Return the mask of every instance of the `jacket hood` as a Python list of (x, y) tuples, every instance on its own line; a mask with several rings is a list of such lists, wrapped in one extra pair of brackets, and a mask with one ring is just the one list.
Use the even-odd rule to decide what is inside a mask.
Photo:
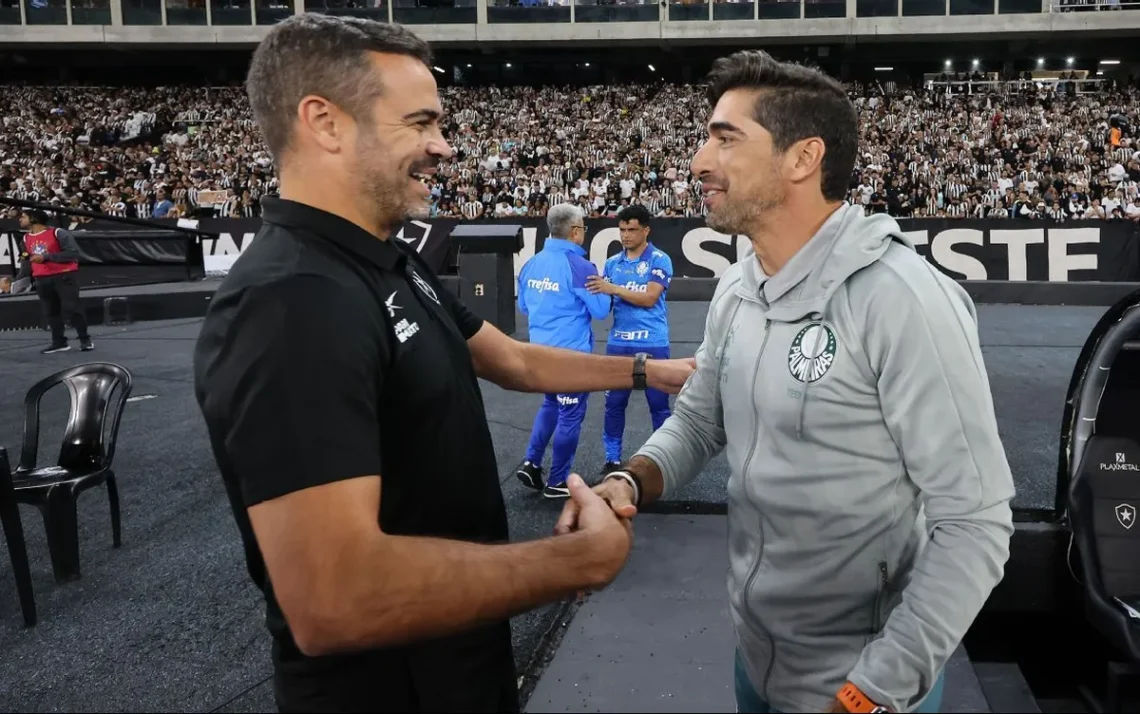
[(885, 214), (864, 215), (863, 206), (844, 204), (833, 212), (816, 233), (775, 276), (768, 277), (763, 274), (753, 251), (749, 251), (744, 259), (740, 289), (741, 297), (763, 303), (771, 320), (795, 321), (811, 315), (818, 317), (824, 313), (825, 306), (839, 286), (858, 271), (874, 263), (886, 252), (892, 241), (897, 241), (914, 251), (914, 244), (904, 236), (896, 220)]

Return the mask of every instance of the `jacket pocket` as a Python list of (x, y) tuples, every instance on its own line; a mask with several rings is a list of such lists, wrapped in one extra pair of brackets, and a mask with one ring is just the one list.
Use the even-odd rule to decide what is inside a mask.
[(884, 624), (884, 613), (889, 595), (889, 572), (887, 563), (884, 560), (877, 563), (877, 585), (876, 596), (874, 600), (872, 619), (872, 637), (877, 636), (881, 630)]

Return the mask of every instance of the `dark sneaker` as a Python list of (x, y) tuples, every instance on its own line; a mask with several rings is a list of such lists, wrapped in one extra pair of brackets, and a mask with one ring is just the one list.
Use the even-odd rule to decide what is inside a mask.
[(541, 466), (532, 463), (528, 461), (524, 461), (516, 471), (516, 476), (523, 485), (531, 490), (541, 491), (544, 485), (543, 470)]
[(92, 351), (94, 348), (92, 341), (89, 337), (88, 339), (81, 340), (81, 345), (80, 349), (85, 352), (88, 351)]
[(604, 465), (599, 475), (603, 476), (603, 477), (621, 468), (621, 464), (617, 462), (607, 461)]
[(543, 490), (543, 495), (545, 498), (552, 499), (569, 498), (569, 490), (565, 483), (560, 485), (547, 485)]
[(41, 351), (41, 354), (51, 354), (61, 352), (69, 351), (71, 348), (68, 343), (64, 343), (60, 344), (54, 344), (45, 349)]

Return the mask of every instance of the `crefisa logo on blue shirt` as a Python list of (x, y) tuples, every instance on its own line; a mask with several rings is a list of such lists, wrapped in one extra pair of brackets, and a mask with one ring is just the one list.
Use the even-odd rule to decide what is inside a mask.
[(538, 279), (527, 279), (527, 287), (540, 292), (560, 292), (560, 288), (559, 283), (552, 281), (549, 278), (545, 277), (540, 280)]

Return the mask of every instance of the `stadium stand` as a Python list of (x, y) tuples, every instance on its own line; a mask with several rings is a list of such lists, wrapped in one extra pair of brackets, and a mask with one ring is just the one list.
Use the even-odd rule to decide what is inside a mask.
[[(850, 90), (860, 112), (862, 153), (851, 181), (851, 201), (898, 217), (1100, 219), (1140, 219), (1140, 151), (1136, 139), (1111, 127), (1136, 125), (1140, 94), (1134, 86), (1110, 85), (1080, 88), (1075, 82), (959, 81), (942, 77), (914, 90), (856, 84)], [(622, 84), (584, 87), (446, 87), (442, 95), (450, 117), (445, 132), (456, 153), (432, 184), (435, 218), (542, 217), (550, 205), (574, 200), (595, 217), (612, 216), (625, 205), (639, 202), (661, 217), (700, 217), (700, 183), (688, 172), (688, 163), (702, 137), (706, 103), (699, 85)], [(10, 87), (0, 93), (0, 189), (7, 198), (49, 202), (113, 215), (144, 218), (185, 216), (234, 218), (258, 216), (258, 197), (276, 191), (271, 158), (261, 145), (241, 87), (203, 88)], [(548, 106), (564, 108), (551, 117)]]
[[(473, 305), (512, 304), (506, 290), (486, 289), (469, 254), (463, 269), (444, 250), (458, 221), (492, 217), (524, 227), (515, 269), (547, 239), (542, 218), (552, 205), (572, 200), (588, 212), (589, 254), (600, 261), (619, 249), (615, 215), (625, 204), (644, 203), (656, 217), (652, 240), (674, 260), (669, 312), (675, 356), (696, 351), (715, 280), (746, 253), (747, 237), (718, 235), (702, 221), (701, 186), (688, 170), (709, 114), (701, 80), (713, 58), (747, 47), (819, 66), (845, 83), (859, 111), (860, 151), (847, 198), (871, 211), (895, 215), (930, 263), (960, 279), (974, 297), (999, 426), (1015, 476), (1017, 525), (1005, 579), (947, 667), (947, 711), (1089, 711), (1079, 684), (1098, 683), (1116, 655), (1085, 618), (1059, 472), (1058, 424), (1067, 424), (1079, 373), (1106, 374), (1089, 356), (1109, 324), (1140, 301), (1139, 292), (1103, 314), (1140, 276), (1140, 54), (1140, 0), (0, 0), (0, 196), (127, 218), (258, 219), (260, 198), (278, 191), (273, 162), (260, 140), (241, 86), (251, 49), (275, 22), (304, 11), (405, 23), (433, 44), (448, 141), (456, 152), (431, 183), (434, 221), (409, 221), (398, 237), (449, 270), (447, 286)], [(192, 401), (189, 348), (218, 281), (180, 278), (178, 283), (84, 288), (83, 297), (97, 324), (98, 358), (121, 362), (139, 377), (117, 456), (123, 491), (123, 547), (112, 549), (103, 506), (78, 512), (84, 573), (81, 583), (56, 584), (45, 531), (24, 515), (39, 625), (23, 631), (14, 577), (0, 568), (0, 710), (269, 711), (275, 708), (263, 603), (248, 581), (229, 511)], [(729, 464), (721, 457), (692, 489), (639, 518), (639, 551), (620, 587), (522, 614), (513, 621), (520, 694), (527, 711), (622, 710), (733, 711), (731, 624), (724, 606), (724, 516)], [(23, 393), (52, 370), (40, 355), (39, 298), (28, 292), (0, 298), (17, 326), (0, 326), (8, 410), (0, 418), (12, 445), (21, 433)], [(529, 396), (486, 388), (487, 411), (503, 470), (521, 455), (534, 403)], [(193, 226), (207, 276), (223, 274), (252, 242), (259, 220), (204, 220)], [(526, 499), (508, 473), (504, 489), (515, 541), (547, 535), (554, 516)], [(0, 245), (14, 276), (20, 262), (16, 211), (0, 207)], [(601, 400), (595, 400), (580, 461), (592, 472), (600, 465)], [(646, 439), (650, 421), (631, 411), (629, 443)], [(109, 270), (129, 273), (143, 262), (108, 260)], [(1137, 373), (1117, 365), (1111, 393)], [(65, 213), (58, 220), (85, 224), (89, 217)], [(111, 299), (126, 317), (111, 320)], [(1120, 349), (1137, 355), (1135, 336)], [(657, 557), (682, 545), (681, 557)]]

